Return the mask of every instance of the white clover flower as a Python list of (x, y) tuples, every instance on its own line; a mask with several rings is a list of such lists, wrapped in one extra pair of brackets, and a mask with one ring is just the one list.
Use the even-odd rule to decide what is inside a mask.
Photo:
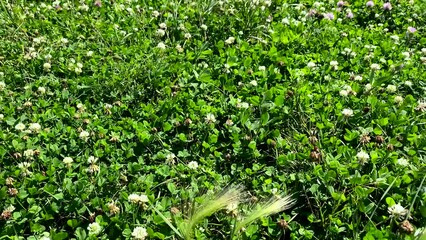
[(100, 170), (100, 169), (99, 165), (93, 164), (92, 164), (88, 167), (87, 171), (90, 173), (99, 172)]
[(30, 149), (26, 150), (25, 150), (23, 154), (23, 156), (27, 158), (32, 159), (32, 157), (33, 157), (35, 153), (34, 150)]
[(354, 80), (357, 81), (362, 81), (363, 77), (362, 79), (362, 76), (358, 75), (354, 77)]
[(89, 9), (89, 6), (85, 4), (83, 4), (79, 6), (79, 10), (86, 11), (90, 10)]
[(342, 112), (343, 116), (347, 118), (353, 116), (354, 114), (352, 109), (344, 108)]
[(281, 23), (286, 25), (290, 25), (290, 21), (289, 18), (283, 18), (281, 22)]
[(29, 101), (26, 102), (22, 105), (26, 107), (31, 107), (32, 105), (33, 104)]
[(187, 39), (190, 39), (192, 37), (190, 33), (185, 33), (184, 37)]
[(404, 84), (409, 87), (413, 87), (411, 86), (413, 85), (411, 81), (405, 81)]
[(372, 89), (372, 85), (370, 84), (366, 84), (365, 87), (365, 91), (368, 92)]
[(193, 169), (194, 170), (198, 168), (198, 163), (196, 161), (192, 161), (188, 163), (188, 168)]
[(99, 159), (93, 156), (90, 156), (88, 159), (88, 163), (93, 164), (97, 162), (98, 160)]
[(234, 43), (235, 42), (235, 38), (233, 37), (229, 37), (226, 41), (225, 39), (225, 44), (229, 45)]
[(380, 70), (380, 68), (381, 68), (379, 64), (374, 63), (372, 64), (371, 64), (370, 68), (374, 71)]
[(51, 64), (47, 62), (43, 64), (43, 66), (44, 70), (49, 71), (51, 68)]
[(73, 163), (74, 162), (72, 158), (70, 157), (66, 157), (63, 159), (63, 163), (67, 165), (69, 165)]
[(237, 108), (248, 109), (249, 108), (249, 104), (246, 102), (240, 102), (242, 103), (237, 103)]
[(23, 162), (18, 164), (18, 168), (22, 169), (21, 170), (21, 175), (24, 176), (28, 176), (32, 174), (32, 172), (27, 169), (31, 166), (31, 164), (27, 162)]
[(308, 68), (312, 68), (316, 67), (316, 64), (313, 62), (309, 62), (307, 65)]
[(348, 92), (349, 93), (353, 91), (350, 85), (347, 85), (343, 86), (343, 89), (347, 90)]
[(89, 132), (85, 131), (83, 131), (79, 134), (79, 138), (85, 141), (87, 141), (90, 135)]
[(99, 223), (95, 222), (94, 223), (90, 223), (87, 229), (88, 229), (89, 233), (89, 235), (95, 236), (101, 233), (102, 229), (102, 228)]
[(41, 125), (38, 123), (31, 123), (28, 128), (33, 132), (37, 133), (40, 132), (41, 128)]
[(130, 194), (128, 197), (128, 201), (132, 203), (136, 203), (135, 204), (139, 202), (139, 197), (141, 197), (137, 194)]
[(401, 96), (395, 96), (394, 101), (395, 103), (399, 105), (400, 104), (404, 101), (404, 98)]
[(419, 111), (424, 112), (426, 111), (426, 101), (420, 100), (418, 100), (417, 104), (418, 102), (418, 104), (415, 109)]
[(227, 119), (227, 121), (225, 123), (226, 125), (231, 126), (234, 124), (232, 120), (233, 119)]
[(33, 37), (33, 42), (37, 44), (41, 43), (41, 38), (36, 38), (38, 37), (34, 38)]
[(408, 52), (402, 52), (402, 56), (403, 55), (405, 59), (409, 59), (410, 57), (410, 53)]
[(256, 80), (252, 80), (251, 82), (250, 80), (250, 84), (255, 87), (258, 85), (257, 81)]
[(46, 92), (46, 88), (39, 86), (41, 87), (38, 87), (37, 91), (41, 94), (45, 94)]
[(3, 120), (4, 119), (4, 115), (2, 114), (0, 114), (0, 120)]
[(162, 49), (160, 50), (165, 50), (166, 49), (166, 45), (162, 42), (160, 42), (157, 44), (157, 48)]
[(160, 23), (159, 26), (161, 29), (166, 29), (167, 28), (167, 24), (165, 23)]
[(165, 30), (161, 29), (157, 29), (156, 34), (157, 36), (162, 37), (166, 34)]
[(404, 158), (401, 158), (397, 159), (397, 164), (404, 167), (408, 166), (409, 164), (408, 160)]
[(343, 89), (344, 90), (340, 90), (339, 95), (345, 97), (347, 97), (349, 93), (348, 91)]
[(18, 123), (15, 127), (15, 129), (19, 131), (23, 131), (26, 127), (23, 123)]
[(18, 164), (18, 168), (22, 169), (26, 169), (26, 168), (30, 167), (31, 164), (27, 162), (23, 162)]
[(6, 86), (5, 82), (1, 81), (0, 82), (0, 91), (4, 90)]
[(128, 196), (128, 201), (135, 204), (140, 204), (144, 203), (149, 202), (149, 200), (147, 196), (143, 194), (140, 195), (138, 194), (133, 193)]
[(134, 239), (140, 240), (144, 240), (148, 235), (147, 230), (145, 228), (141, 227), (136, 227), (132, 232), (132, 234), (131, 234)]
[(153, 17), (157, 17), (161, 15), (160, 14), (158, 11), (153, 11), (152, 14)]
[(388, 208), (388, 211), (392, 218), (393, 217), (399, 218), (405, 216), (408, 212), (408, 210), (403, 207), (398, 203), (399, 204), (394, 204), (394, 205)]
[(78, 110), (79, 109), (81, 111), (82, 111), (86, 108), (85, 107), (82, 103), (78, 103), (76, 106)]
[(86, 54), (87, 57), (92, 57), (94, 53), (93, 51), (88, 51)]
[(184, 51), (183, 47), (179, 44), (177, 44), (176, 49), (179, 53), (182, 53)]
[(83, 68), (83, 64), (80, 62), (79, 62), (76, 64), (77, 68), (81, 68), (79, 69)]
[(264, 66), (259, 66), (258, 70), (261, 71), (265, 71), (266, 69), (266, 67)]
[(67, 38), (61, 38), (61, 40), (60, 40), (63, 44), (67, 44), (69, 42)]
[(203, 24), (199, 27), (203, 30), (206, 31), (208, 27), (206, 26), (208, 25)]
[(422, 48), (421, 51), (422, 53), (426, 55), (426, 48)]
[(362, 164), (366, 163), (370, 158), (369, 154), (362, 150), (363, 151), (358, 152), (356, 156), (359, 162)]
[(178, 29), (178, 30), (185, 31), (186, 29), (184, 24), (183, 23), (179, 24)]
[(176, 155), (173, 153), (168, 153), (166, 156), (166, 163), (172, 164), (176, 163), (175, 162)]
[(216, 122), (216, 118), (215, 117), (212, 113), (208, 113), (205, 118), (206, 123), (214, 123)]
[(388, 92), (393, 93), (397, 91), (397, 87), (394, 85), (388, 85), (386, 89)]
[(338, 62), (336, 61), (331, 61), (330, 64), (333, 68), (334, 67), (338, 66)]
[(107, 204), (110, 214), (117, 214), (120, 212), (120, 208), (117, 205), (115, 201), (113, 201)]
[(353, 52), (352, 49), (348, 48), (344, 48), (343, 54), (349, 54)]

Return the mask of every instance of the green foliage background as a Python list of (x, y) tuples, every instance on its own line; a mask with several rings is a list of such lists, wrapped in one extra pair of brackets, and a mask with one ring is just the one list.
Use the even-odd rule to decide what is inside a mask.
[[(413, 235), (400, 228), (401, 220), (389, 217), (388, 208), (397, 202), (409, 210), (409, 220), (415, 229), (425, 225), (426, 207), (425, 175), (426, 119), (419, 106), (425, 99), (426, 54), (420, 51), (426, 47), (426, 4), (421, 1), (411, 4), (407, 1), (392, 2), (393, 9), (385, 12), (379, 0), (371, 10), (364, 1), (349, 1), (340, 12), (333, 1), (315, 5), (313, 1), (259, 1), (144, 1), (102, 1), (100, 8), (91, 1), (63, 1), (57, 4), (46, 1), (2, 1), (0, 11), (0, 80), (6, 85), (0, 92), (0, 187), (0, 211), (12, 205), (16, 208), (9, 219), (0, 219), (0, 237), (38, 239), (43, 232), (49, 232), (51, 239), (88, 238), (87, 225), (95, 220), (102, 226), (101, 239), (129, 239), (135, 226), (147, 227), (150, 238), (171, 239), (173, 233), (155, 211), (149, 207), (142, 208), (128, 202), (128, 194), (145, 193), (154, 205), (168, 217), (171, 206), (182, 210), (186, 203), (209, 191), (215, 191), (232, 183), (241, 183), (251, 194), (252, 203), (276, 193), (293, 193), (298, 203), (291, 210), (262, 220), (246, 229), (246, 239), (414, 239)], [(195, 236), (199, 239), (222, 239), (229, 235), (233, 221), (227, 213), (221, 212), (202, 224)], [(14, 129), (18, 123), (40, 123), (41, 133), (27, 133)], [(89, 173), (88, 156), (98, 157), (99, 172)], [(18, 163), (29, 162), (32, 175), (24, 176)], [(115, 200), (122, 211), (118, 214), (109, 213), (108, 204)], [(361, 165), (356, 156), (363, 149), (371, 158)], [(339, 91), (349, 86), (356, 95), (340, 96)], [(163, 38), (155, 33), (161, 23), (167, 24)], [(354, 116), (347, 118), (341, 114), (344, 108), (353, 109)], [(29, 149), (40, 151), (32, 159), (23, 155)], [(61, 160), (70, 156), (74, 161), (69, 169)], [(322, 13), (334, 13), (335, 20), (323, 20)], [(83, 130), (91, 135), (86, 142), (78, 136)], [(214, 114), (216, 122), (206, 123), (206, 114)], [(283, 218), (289, 223), (285, 230), (277, 223)], [(369, 67), (374, 63), (380, 64), (381, 70), (374, 71)], [(401, 157), (408, 161), (408, 167), (397, 164)], [(166, 163), (172, 153), (176, 155), (174, 164)], [(187, 167), (192, 160), (200, 166), (196, 169)], [(418, 29), (413, 35), (406, 32), (409, 26)], [(5, 184), (8, 177), (16, 179), (12, 186)], [(404, 97), (400, 105), (394, 102), (395, 96)], [(331, 61), (338, 61), (337, 71), (330, 66)], [(318, 14), (308, 17), (310, 9), (317, 9)], [(370, 140), (360, 142), (367, 130)], [(348, 8), (354, 15), (353, 19), (346, 18)], [(226, 44), (228, 37), (235, 37), (235, 43)], [(387, 85), (396, 85), (396, 92), (389, 91)], [(167, 46), (164, 50), (156, 47), (161, 41)], [(308, 62), (315, 62), (316, 68), (308, 68)], [(74, 69), (82, 62), (81, 74)], [(347, 47), (356, 55), (344, 54)], [(38, 53), (36, 57), (24, 57), (32, 52)], [(409, 61), (402, 52), (410, 52)], [(12, 187), (18, 191), (16, 195), (10, 193)], [(391, 35), (399, 36), (397, 44)], [(371, 90), (365, 91), (367, 84), (371, 84)], [(80, 103), (85, 109), (77, 109)]]

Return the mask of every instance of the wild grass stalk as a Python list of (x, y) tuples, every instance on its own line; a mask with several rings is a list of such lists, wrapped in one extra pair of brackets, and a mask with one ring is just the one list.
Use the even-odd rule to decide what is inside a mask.
[(255, 221), (260, 218), (268, 216), (285, 210), (289, 208), (294, 205), (295, 201), (293, 200), (291, 196), (283, 196), (281, 197), (272, 197), (267, 201), (256, 206), (254, 210), (245, 215), (242, 220), (238, 221), (234, 229), (232, 236), (236, 236), (242, 229)]

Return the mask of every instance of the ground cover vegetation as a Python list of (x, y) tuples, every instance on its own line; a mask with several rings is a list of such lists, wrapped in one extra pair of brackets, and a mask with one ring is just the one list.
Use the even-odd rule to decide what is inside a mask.
[(282, 0), (150, 0), (14, 1), (0, 1), (0, 239), (347, 239), (415, 239), (420, 237), (426, 222), (426, 185), (425, 181), (426, 121), (426, 3), (418, 0), (381, 1), (351, 0), (344, 1)]

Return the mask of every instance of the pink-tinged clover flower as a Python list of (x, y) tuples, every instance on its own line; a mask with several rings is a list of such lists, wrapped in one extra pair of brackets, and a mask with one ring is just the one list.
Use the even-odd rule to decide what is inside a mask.
[(416, 28), (412, 27), (408, 27), (407, 30), (408, 33), (414, 33), (418, 30)]
[(384, 10), (388, 10), (388, 11), (392, 10), (392, 6), (390, 2), (387, 2), (383, 4), (383, 8)]
[(324, 16), (325, 19), (330, 20), (334, 20), (335, 17), (333, 13), (325, 13)]
[(372, 8), (370, 7), (374, 7), (374, 5), (375, 5), (373, 1), (368, 1), (366, 4), (366, 6)]

